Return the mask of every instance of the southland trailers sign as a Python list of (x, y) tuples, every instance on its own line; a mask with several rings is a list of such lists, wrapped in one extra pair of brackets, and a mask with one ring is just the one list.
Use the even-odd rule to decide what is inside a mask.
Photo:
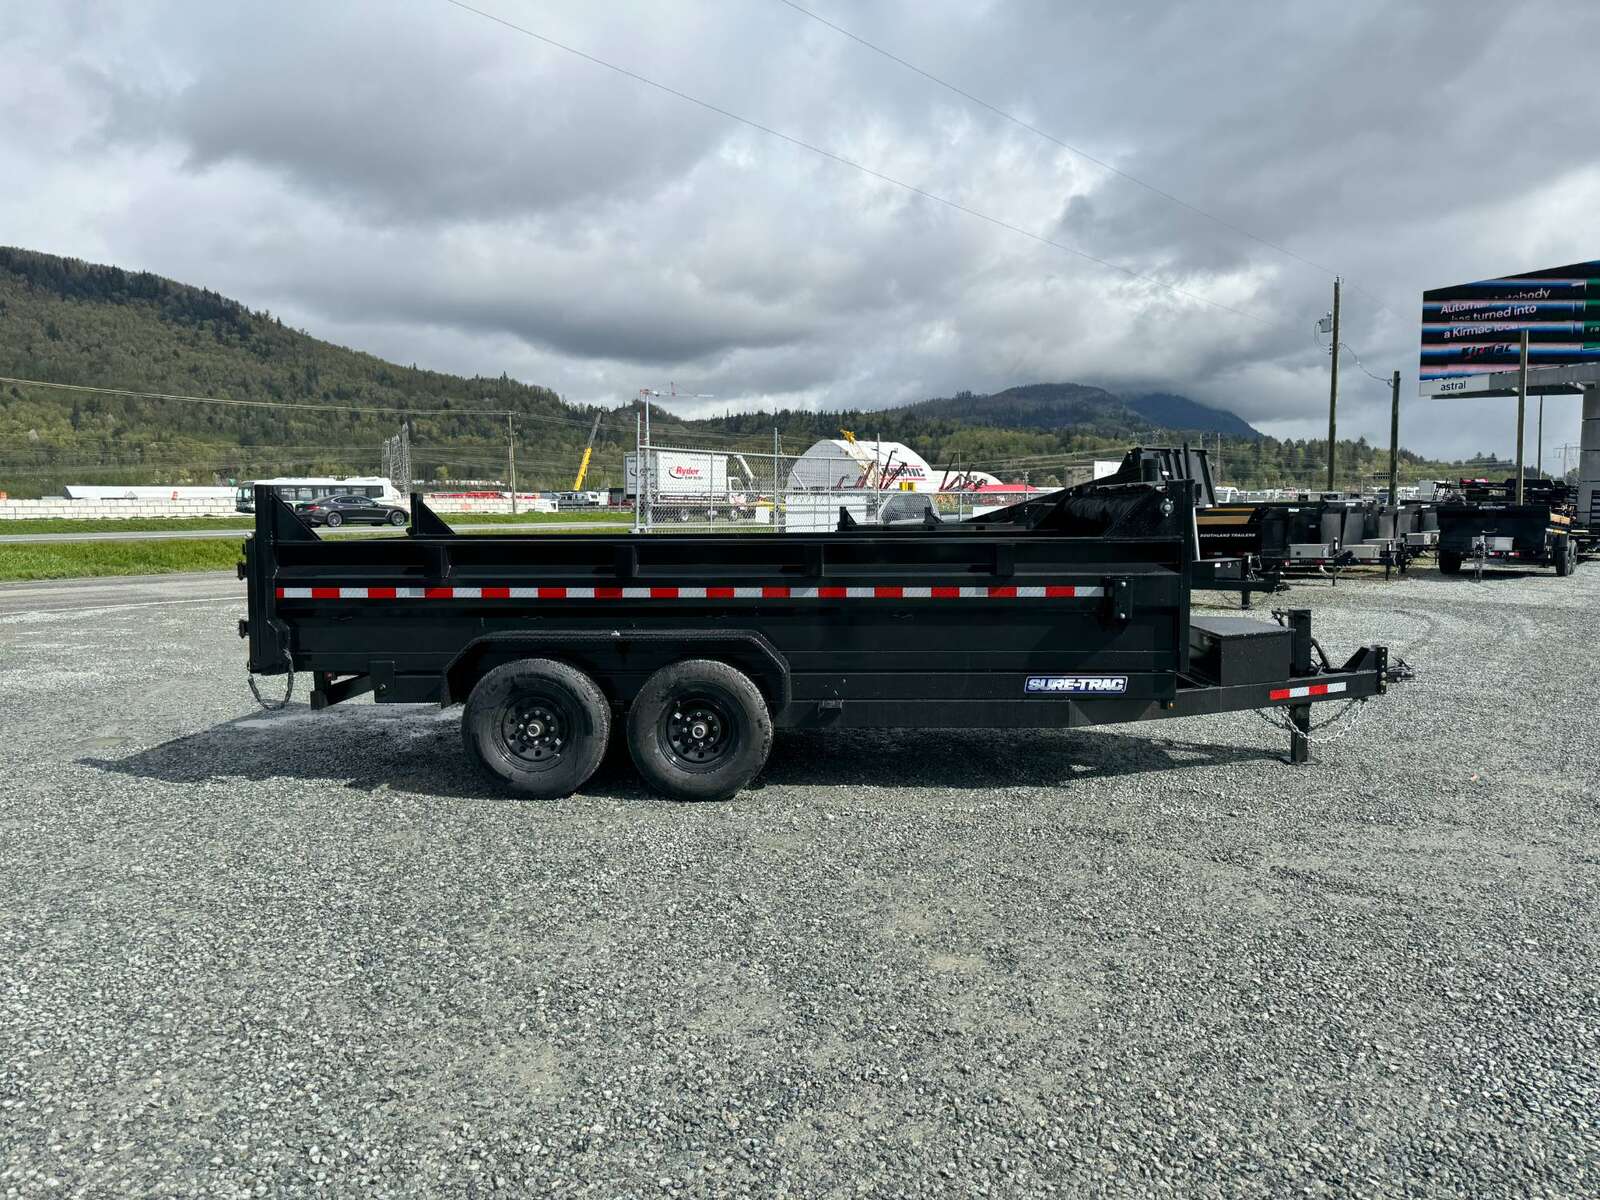
[(1423, 297), (1419, 390), (1426, 396), (1515, 394), (1523, 330), (1529, 335), (1529, 393), (1570, 392), (1587, 383), (1600, 382), (1600, 262), (1596, 260), (1430, 290)]

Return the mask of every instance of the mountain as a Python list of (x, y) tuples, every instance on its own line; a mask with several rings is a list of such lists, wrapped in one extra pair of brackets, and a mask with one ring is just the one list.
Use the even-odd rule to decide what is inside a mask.
[[(204, 483), (289, 474), (373, 474), (379, 470), (382, 441), (408, 426), (415, 474), (420, 480), (502, 480), (507, 456), (507, 412), (514, 416), (519, 484), (545, 489), (569, 487), (595, 416), (601, 419), (590, 478), (594, 487), (621, 483), (622, 455), (635, 444), (633, 408), (607, 410), (566, 404), (553, 391), (498, 375), (467, 378), (397, 364), (323, 341), (211, 291), (149, 274), (0, 246), (0, 377), (168, 395), (166, 400), (63, 390), (21, 382), (0, 382), (0, 490), (17, 496), (55, 493), (66, 483)], [(1242, 485), (1310, 484), (1319, 480), (1326, 444), (1265, 438), (1236, 416), (1169, 393), (1123, 396), (1078, 383), (1040, 383), (980, 396), (967, 392), (883, 410), (749, 412), (691, 421), (652, 405), (655, 444), (762, 452), (778, 442), (791, 455), (843, 429), (909, 444), (938, 467), (957, 463), (1049, 484), (1065, 458), (1117, 457), (1132, 439), (1175, 440), (1200, 433), (1225, 435), (1225, 477)], [(1340, 461), (1350, 484), (1371, 476), (1382, 467), (1375, 449), (1362, 441), (1341, 443)], [(1408, 478), (1419, 474), (1421, 460), (1406, 454)]]
[(1261, 434), (1245, 421), (1230, 411), (1209, 407), (1184, 396), (1167, 393), (1145, 393), (1124, 398), (1129, 407), (1149, 423), (1166, 429), (1199, 431), (1247, 439), (1260, 438)]
[[(13, 248), (0, 248), (0, 375), (105, 388), (227, 398), (227, 404), (135, 399), (0, 383), (0, 488), (18, 496), (55, 492), (66, 482), (206, 482), (293, 473), (372, 474), (379, 470), (382, 442), (409, 420), (415, 469), (422, 478), (499, 478), (505, 471), (507, 444), (505, 411), (514, 412), (526, 478), (535, 486), (569, 486), (596, 410), (567, 406), (553, 391), (500, 376), (467, 378), (400, 365), (325, 342), (211, 291), (148, 274)], [(620, 483), (622, 450), (633, 443), (632, 419), (602, 424), (595, 467)]]
[(965, 391), (954, 397), (928, 400), (905, 406), (907, 412), (980, 424), (1029, 429), (1062, 429), (1069, 427), (1131, 435), (1156, 427), (1178, 433), (1206, 433), (1245, 438), (1262, 436), (1234, 413), (1208, 407), (1184, 396), (1160, 393), (1125, 396), (1079, 383), (1040, 383), (1009, 388), (983, 397)]

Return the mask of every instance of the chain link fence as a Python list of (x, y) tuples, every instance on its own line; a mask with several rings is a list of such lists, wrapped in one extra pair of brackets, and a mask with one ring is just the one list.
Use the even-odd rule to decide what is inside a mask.
[(641, 532), (710, 531), (809, 533), (836, 530), (842, 510), (860, 524), (924, 523), (930, 512), (940, 520), (957, 521), (1027, 498), (1023, 490), (999, 494), (978, 492), (961, 473), (929, 470), (924, 463), (896, 462), (894, 455), (877, 452), (871, 444), (836, 450), (836, 443), (822, 442), (802, 454), (648, 444), (642, 440), (625, 465), (625, 489), (635, 511), (635, 528)]

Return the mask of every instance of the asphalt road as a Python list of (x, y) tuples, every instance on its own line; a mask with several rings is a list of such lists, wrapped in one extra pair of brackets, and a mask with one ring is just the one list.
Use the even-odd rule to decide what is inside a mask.
[[(64, 613), (186, 604), (242, 603), (243, 585), (233, 571), (196, 573), (38, 581), (0, 584), (0, 618), (45, 613)], [(6, 637), (0, 632), (0, 645)]]
[[(162, 531), (107, 531), (22, 534), (0, 534), (0, 544), (39, 544), (67, 542), (190, 539), (249, 536), (251, 530), (224, 527), (209, 529), (189, 529)], [(510, 525), (503, 523), (481, 523), (452, 525), (456, 531), (470, 533), (516, 532), (523, 529), (541, 531), (594, 529), (600, 532), (631, 528), (625, 520), (615, 524), (596, 522), (543, 522), (524, 525)], [(319, 530), (322, 536), (405, 536), (404, 530), (387, 527), (346, 527), (336, 531)]]
[(582, 795), (551, 805), (503, 799), (465, 768), (454, 712), (368, 704), (262, 713), (245, 689), (236, 582), (223, 576), (33, 585), (0, 589), (0, 1190), (7, 1196), (856, 1196), (1042, 1195), (1582, 1197), (1600, 1195), (1600, 779), (1597, 775), (1600, 565), (1570, 578), (1342, 580), (1277, 599), (1315, 608), (1317, 636), (1333, 658), (1382, 639), (1422, 673), (1325, 733), (1310, 767), (1285, 765), (1283, 736), (1250, 713), (1059, 733), (927, 732), (781, 736), (758, 786), (727, 805), (679, 805), (652, 797), (616, 753)]

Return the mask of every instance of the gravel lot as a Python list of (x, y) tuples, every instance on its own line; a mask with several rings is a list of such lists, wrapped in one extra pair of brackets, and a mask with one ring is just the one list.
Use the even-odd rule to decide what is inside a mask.
[(32, 612), (24, 592), (0, 591), (0, 1188), (4, 1195), (845, 1195), (1592, 1196), (1600, 1193), (1599, 781), (1595, 764), (1600, 564), (1573, 577), (1368, 580), (1296, 588), (1330, 654), (1385, 640), (1421, 671), (1303, 769), (1284, 764), (1285, 737), (1248, 714), (1058, 734), (783, 736), (759, 788), (724, 806), (682, 806), (651, 797), (615, 754), (585, 795), (555, 805), (485, 798), (461, 757), (454, 713), (368, 705), (262, 715), (245, 690), (232, 601)]

